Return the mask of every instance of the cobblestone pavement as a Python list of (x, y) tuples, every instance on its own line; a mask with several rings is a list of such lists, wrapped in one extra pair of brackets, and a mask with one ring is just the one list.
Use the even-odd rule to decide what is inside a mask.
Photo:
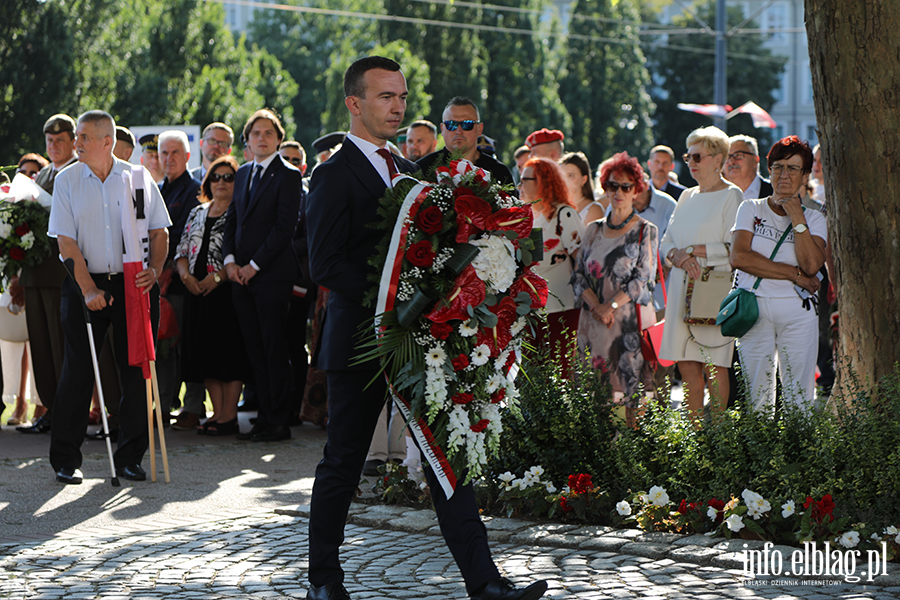
[[(0, 599), (89, 599), (118, 600), (268, 598), (305, 598), (307, 521), (302, 507), (149, 532), (53, 539), (26, 543), (0, 545)], [(487, 522), (493, 538), (506, 538), (507, 542), (493, 542), (494, 555), (503, 573), (520, 584), (542, 577), (551, 583), (546, 597), (592, 600), (627, 598), (712, 600), (730, 598), (878, 599), (883, 600), (898, 598), (900, 587), (868, 586), (837, 581), (758, 580), (747, 583), (740, 570), (728, 567), (727, 553), (706, 560), (707, 564), (587, 548), (584, 540), (576, 541), (582, 548), (539, 545), (533, 540), (559, 534), (568, 526), (529, 526), (505, 520)], [(355, 599), (447, 599), (467, 597), (458, 572), (433, 524), (421, 534), (404, 531), (428, 526), (426, 511), (355, 505), (341, 555), (347, 575), (346, 586)], [(571, 537), (600, 539), (606, 536), (590, 529), (568, 529)], [(384, 523), (390, 521), (392, 529), (356, 524), (362, 522)], [(640, 544), (632, 532), (625, 544)], [(655, 544), (660, 553), (666, 544)]]

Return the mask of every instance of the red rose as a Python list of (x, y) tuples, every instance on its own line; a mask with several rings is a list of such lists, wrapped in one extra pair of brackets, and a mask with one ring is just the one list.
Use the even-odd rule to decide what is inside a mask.
[(432, 247), (431, 241), (423, 240), (410, 246), (406, 253), (407, 260), (416, 267), (428, 268), (432, 265), (436, 255)]
[(454, 371), (459, 371), (465, 368), (469, 365), (469, 360), (468, 356), (464, 354), (460, 354), (459, 356), (455, 358), (451, 361)]
[(440, 340), (446, 340), (449, 335), (453, 331), (453, 327), (445, 323), (432, 323), (430, 331), (432, 336)]
[(503, 387), (491, 395), (491, 403), (498, 403), (502, 401), (505, 397), (506, 391)]
[(17, 236), (21, 237), (30, 232), (30, 227), (27, 222), (15, 228), (15, 232)]
[(471, 430), (477, 433), (483, 432), (487, 427), (490, 422), (488, 419), (483, 419), (475, 424), (470, 426)]
[(24, 260), (26, 256), (24, 251), (20, 248), (12, 248), (9, 252), (10, 257), (15, 260), (18, 261)]
[(417, 214), (415, 221), (416, 225), (427, 234), (431, 235), (440, 232), (443, 226), (443, 214), (440, 209), (435, 206), (430, 206)]
[(474, 400), (473, 394), (469, 393), (458, 393), (451, 397), (451, 399), (455, 404), (459, 404), (464, 405), (470, 403)]

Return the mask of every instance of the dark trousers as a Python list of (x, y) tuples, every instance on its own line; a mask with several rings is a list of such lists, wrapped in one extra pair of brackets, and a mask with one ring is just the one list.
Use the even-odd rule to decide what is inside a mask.
[[(310, 508), (309, 563), (309, 582), (318, 586), (333, 582), (342, 582), (344, 577), (339, 560), (339, 548), (344, 539), (344, 527), (350, 504), (359, 482), (363, 466), (378, 418), (385, 402), (385, 382), (380, 376), (372, 385), (364, 389), (375, 373), (371, 371), (327, 371), (329, 396), (327, 438), (323, 459), (317, 467)], [(447, 499), (430, 468), (425, 468), (426, 475), (443, 536), (461, 572), (470, 594), (489, 581), (501, 577), (491, 557), (485, 528), (480, 518), (472, 485), (458, 485), (451, 498)]]
[(290, 401), (292, 372), (289, 355), (288, 332), (287, 326), (292, 286), (292, 282), (251, 280), (249, 285), (232, 285), (233, 300), (253, 371), (255, 396), (259, 404), (257, 425), (289, 425)]
[(60, 304), (61, 292), (59, 287), (36, 287), (26, 286), (24, 290), (26, 307), (26, 319), (30, 344), (35, 387), (42, 404), (51, 412), (56, 394), (58, 381), (62, 372), (64, 348), (64, 338), (60, 315)]
[(288, 324), (290, 355), (292, 370), (292, 384), (290, 408), (290, 412), (296, 414), (301, 411), (307, 376), (309, 368), (309, 359), (306, 347), (306, 335), (310, 304), (309, 297), (302, 298), (292, 295), (290, 302), (290, 308), (288, 318)]
[[(80, 289), (67, 279), (62, 286), (61, 315), (65, 338), (64, 362), (54, 404), (53, 426), (51, 430), (50, 461), (55, 471), (63, 467), (79, 468), (82, 463), (81, 447), (85, 435), (92, 392), (95, 381)], [(111, 281), (96, 275), (95, 282), (100, 289), (110, 292), (113, 300), (112, 305), (90, 314), (95, 348), (102, 348), (109, 326), (113, 325), (115, 357), (122, 389), (121, 399), (103, 398), (107, 404), (119, 402), (119, 438), (113, 461), (117, 467), (140, 463), (148, 446), (148, 435), (146, 401), (146, 387), (141, 368), (128, 366), (128, 345), (125, 309), (124, 285), (122, 279)], [(151, 320), (155, 337), (159, 318), (159, 289), (155, 284), (150, 292)]]

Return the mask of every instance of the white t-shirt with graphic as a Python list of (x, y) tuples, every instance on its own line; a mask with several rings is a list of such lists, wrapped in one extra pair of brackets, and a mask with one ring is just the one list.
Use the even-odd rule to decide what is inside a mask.
[[(771, 257), (772, 252), (786, 229), (791, 223), (790, 216), (779, 216), (769, 206), (766, 198), (743, 201), (739, 207), (732, 232), (739, 230), (753, 232), (751, 249), (767, 258)], [(792, 281), (763, 278), (756, 293), (758, 297), (777, 298), (789, 298), (797, 295)], [(805, 210), (804, 214), (810, 234), (821, 238), (827, 242), (827, 227), (824, 215), (817, 211)], [(774, 262), (797, 265), (794, 243), (794, 232), (793, 228), (774, 257)], [(756, 281), (757, 277), (736, 269), (735, 287), (751, 290)]]

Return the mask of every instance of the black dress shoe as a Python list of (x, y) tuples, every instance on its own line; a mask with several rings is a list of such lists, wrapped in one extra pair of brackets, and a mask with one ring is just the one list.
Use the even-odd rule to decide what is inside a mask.
[(123, 467), (116, 467), (116, 475), (127, 480), (138, 481), (142, 481), (146, 480), (146, 473), (138, 463), (134, 465), (127, 465)]
[(259, 424), (255, 424), (249, 431), (237, 434), (236, 438), (239, 440), (251, 440), (253, 436), (262, 433), (267, 427), (267, 425)]
[[(86, 439), (97, 441), (101, 441), (105, 439), (106, 435), (102, 428), (93, 433), (86, 433), (85, 436)], [(114, 430), (110, 432), (110, 440), (114, 442), (118, 440), (119, 434), (118, 430)]]
[(252, 435), (250, 439), (254, 442), (263, 442), (287, 440), (291, 438), (291, 432), (288, 426), (281, 425), (268, 425), (261, 432)]
[(307, 600), (351, 600), (350, 595), (341, 583), (330, 583), (322, 586), (311, 586), (307, 595)]
[(378, 459), (373, 459), (365, 461), (363, 469), (363, 475), (368, 476), (374, 477), (379, 475), (378, 468), (379, 467), (385, 464), (385, 461)]
[(66, 484), (81, 484), (83, 480), (82, 472), (78, 469), (73, 467), (62, 467), (57, 471), (56, 476), (57, 481)]
[(488, 582), (484, 587), (475, 594), (470, 597), (474, 600), (535, 600), (543, 596), (547, 589), (547, 582), (542, 580), (534, 583), (525, 588), (516, 588), (507, 578), (502, 578)]
[(51, 421), (49, 414), (45, 414), (36, 420), (29, 426), (21, 426), (16, 428), (17, 432), (32, 434), (39, 434), (49, 432), (51, 428)]

